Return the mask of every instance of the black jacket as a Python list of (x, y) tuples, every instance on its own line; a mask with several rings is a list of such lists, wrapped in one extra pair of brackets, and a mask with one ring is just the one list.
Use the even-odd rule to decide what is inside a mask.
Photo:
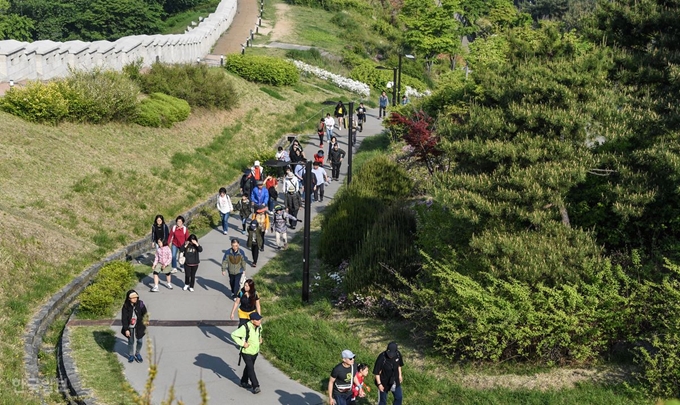
[(133, 316), (133, 310), (137, 315), (137, 320), (134, 329), (135, 336), (138, 340), (144, 337), (146, 329), (143, 320), (147, 313), (147, 309), (144, 303), (139, 298), (136, 304), (133, 305), (129, 298), (130, 293), (137, 292), (134, 290), (129, 290), (126, 294), (126, 299), (121, 311), (121, 316), (122, 328), (121, 332), (124, 336), (129, 327)]
[(300, 193), (295, 192), (293, 193), (286, 193), (285, 198), (285, 204), (289, 211), (289, 213), (297, 212), (300, 209), (301, 205), (301, 198), (299, 194)]
[(329, 160), (333, 163), (338, 163), (345, 157), (346, 153), (345, 151), (339, 148), (336, 150), (337, 149), (332, 149), (329, 154)]
[(151, 238), (153, 243), (156, 243), (159, 238), (163, 240), (165, 242), (167, 242), (169, 237), (169, 230), (167, 224), (163, 223), (162, 223), (160, 227), (155, 223), (152, 225), (151, 234)]
[(190, 243), (182, 247), (181, 251), (185, 252), (184, 253), (185, 259), (185, 266), (189, 265), (190, 266), (195, 266), (200, 263), (199, 254), (204, 249), (199, 245), (197, 246)]

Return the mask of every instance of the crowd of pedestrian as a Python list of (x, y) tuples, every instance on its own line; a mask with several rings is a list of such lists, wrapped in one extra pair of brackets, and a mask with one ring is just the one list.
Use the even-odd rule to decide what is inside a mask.
[[(339, 101), (332, 117), (330, 113), (318, 122), (319, 149), (314, 155), (311, 173), (306, 173), (307, 158), (298, 140), (294, 140), (288, 149), (278, 148), (276, 160), (282, 162), (277, 173), (268, 174), (257, 159), (250, 168), (244, 170), (239, 186), (240, 195), (234, 205), (225, 187), (219, 188), (216, 205), (220, 218), (219, 226), (223, 235), (229, 235), (229, 219), (232, 214), (238, 215), (240, 222), (238, 230), (245, 238), (246, 245), (250, 252), (250, 267), (256, 267), (268, 233), (275, 234), (275, 249), (288, 249), (287, 229), (295, 229), (299, 221), (297, 217), (306, 193), (311, 193), (313, 202), (324, 202), (325, 187), (331, 181), (339, 181), (341, 165), (346, 153), (340, 146), (334, 128), (342, 129), (348, 125), (360, 133), (366, 120), (366, 108), (362, 102), (356, 110), (357, 118), (348, 123), (345, 118), (347, 111), (343, 103)], [(232, 340), (240, 347), (239, 358), (246, 364), (239, 384), (255, 393), (262, 392), (254, 367), (262, 340), (262, 314), (259, 297), (254, 281), (246, 276), (246, 266), (249, 261), (237, 238), (230, 238), (231, 247), (225, 251), (221, 264), (222, 275), (227, 277), (233, 305), (230, 314), (230, 320), (238, 315), (238, 328), (231, 333)], [(183, 290), (193, 292), (203, 249), (196, 235), (189, 231), (182, 216), (177, 216), (172, 227), (167, 226), (162, 214), (155, 217), (151, 231), (151, 242), (156, 254), (152, 265), (153, 279), (149, 292), (158, 293), (161, 273), (165, 275), (166, 289), (173, 290), (172, 275), (178, 272), (184, 272)], [(350, 350), (343, 350), (341, 362), (332, 370), (328, 386), (329, 403), (342, 405), (366, 396), (371, 387), (365, 380), (369, 373), (368, 364), (354, 364), (355, 356)], [(148, 323), (147, 309), (136, 290), (126, 292), (126, 299), (121, 311), (122, 332), (128, 340), (128, 362), (143, 362), (140, 352)], [(392, 391), (395, 405), (401, 405), (401, 389), (403, 360), (393, 341), (376, 361), (373, 370), (380, 405), (386, 404), (387, 394)], [(305, 190), (306, 176), (311, 176), (312, 190)], [(324, 139), (328, 144), (328, 151), (324, 152)], [(331, 169), (331, 177), (325, 170), (326, 165)], [(381, 95), (381, 112), (383, 100)]]

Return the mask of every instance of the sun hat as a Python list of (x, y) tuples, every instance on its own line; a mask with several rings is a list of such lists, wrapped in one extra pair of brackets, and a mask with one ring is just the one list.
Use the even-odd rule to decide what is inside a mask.
[(128, 297), (128, 298), (132, 299), (130, 298), (138, 298), (139, 296), (137, 292), (134, 291), (130, 293)]

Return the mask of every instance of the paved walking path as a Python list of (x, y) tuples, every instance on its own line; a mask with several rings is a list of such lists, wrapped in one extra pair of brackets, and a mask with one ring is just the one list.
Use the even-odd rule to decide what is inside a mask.
[[(236, 327), (184, 322), (178, 322), (178, 326), (151, 326), (148, 330), (160, 360), (152, 402), (157, 405), (164, 399), (170, 386), (174, 383), (177, 397), (189, 405), (201, 403), (198, 388), (199, 378), (205, 382), (211, 404), (251, 404), (312, 405), (323, 404), (326, 396), (296, 382), (271, 365), (268, 361), (260, 356), (255, 366), (262, 392), (256, 395), (239, 386), (244, 364), (237, 366), (238, 351), (229, 335)], [(211, 231), (200, 240), (203, 250), (197, 276), (195, 292), (182, 291), (184, 273), (173, 274), (173, 291), (161, 284), (157, 293), (148, 292), (152, 277), (146, 277), (136, 288), (149, 310), (151, 319), (161, 321), (194, 321), (207, 320), (220, 321), (218, 325), (228, 319), (233, 303), (228, 285), (228, 277), (221, 276), (221, 261), (224, 251), (230, 247), (230, 238), (237, 238), (250, 260), (251, 255), (246, 246), (244, 235), (240, 233), (240, 221), (237, 217), (231, 217), (229, 235), (223, 235), (221, 229)], [(138, 392), (142, 392), (147, 378), (147, 359), (141, 364), (127, 362), (127, 340), (121, 335), (119, 326), (114, 326), (117, 338), (115, 350), (124, 366), (127, 379)], [(312, 218), (333, 198), (345, 177), (348, 159), (344, 158), (341, 170), (340, 182), (332, 182), (326, 189), (324, 202), (312, 204)], [(260, 255), (257, 268), (247, 267), (247, 276), (252, 276), (276, 254), (274, 235), (268, 233), (265, 239), (266, 248)], [(382, 131), (382, 122), (377, 119), (377, 110), (369, 110), (363, 133), (357, 133), (357, 145), (366, 136), (374, 135)], [(310, 160), (318, 149), (318, 137), (314, 134), (304, 147), (306, 155)], [(341, 148), (347, 151), (347, 130), (336, 130)], [(266, 336), (267, 300), (262, 300), (264, 340), (263, 345), (267, 344)], [(302, 232), (303, 227), (299, 226), (288, 233), (289, 239), (297, 232)], [(302, 209), (298, 215), (301, 220), (305, 216)], [(237, 196), (231, 196), (234, 203), (238, 200)], [(330, 167), (325, 165), (330, 178)]]

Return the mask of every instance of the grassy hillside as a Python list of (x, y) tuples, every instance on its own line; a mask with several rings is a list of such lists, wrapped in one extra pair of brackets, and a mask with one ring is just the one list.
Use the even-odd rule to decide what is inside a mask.
[(0, 314), (0, 346), (3, 360), (0, 364), (0, 404), (29, 403), (33, 399), (12, 384), (23, 377), (21, 335), (30, 316), (46, 299), (87, 266), (127, 243), (146, 235), (154, 216), (159, 213), (170, 219), (216, 192), (219, 187), (236, 179), (255, 153), (267, 150), (283, 135), (322, 107), (319, 102), (329, 99), (350, 98), (334, 91), (318, 91), (319, 81), (305, 81), (295, 86), (276, 90), (281, 97), (274, 98), (256, 86), (234, 77), (241, 107), (229, 112), (198, 110), (187, 120), (170, 129), (153, 129), (130, 125), (111, 124), (102, 126), (69, 124), (52, 127), (28, 123), (8, 114), (0, 113), (0, 120), (6, 130), (0, 140), (0, 217), (4, 230), (0, 245), (0, 306), (7, 309)]

